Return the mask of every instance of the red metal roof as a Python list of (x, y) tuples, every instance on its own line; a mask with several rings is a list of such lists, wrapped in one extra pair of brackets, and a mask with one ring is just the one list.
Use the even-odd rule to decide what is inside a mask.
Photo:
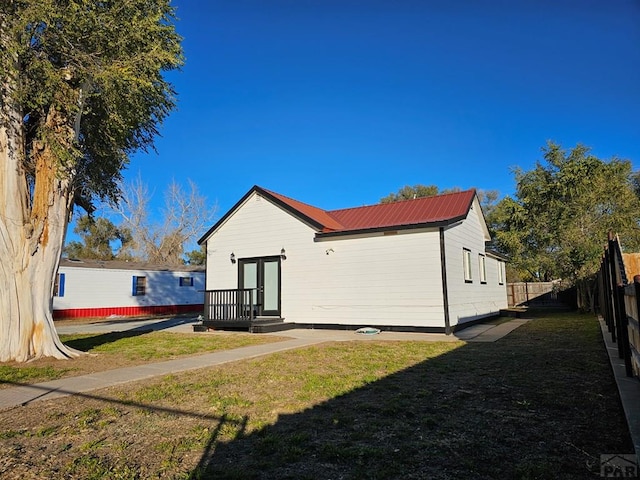
[(408, 226), (453, 221), (466, 217), (475, 195), (475, 189), (466, 191), (383, 204), (339, 210), (329, 211), (330, 215), (335, 218), (344, 226), (343, 230), (356, 230)]
[(455, 221), (466, 217), (475, 195), (475, 190), (470, 190), (385, 204), (326, 211), (298, 201), (277, 193), (261, 189), (295, 211), (312, 220), (320, 226), (323, 233), (356, 231), (394, 227), (413, 226), (443, 222)]
[(265, 189), (261, 189), (265, 192), (269, 194), (299, 213), (319, 224), (322, 228), (322, 230), (330, 231), (343, 230), (344, 226), (330, 215), (327, 211), (323, 210), (274, 192)]
[(338, 235), (363, 231), (408, 228), (452, 223), (465, 218), (475, 197), (475, 190), (470, 190), (385, 204), (327, 211), (262, 188), (255, 185), (250, 191), (198, 240), (198, 244), (203, 244), (211, 234), (231, 216), (254, 192), (267, 198), (301, 220), (311, 225), (324, 235)]

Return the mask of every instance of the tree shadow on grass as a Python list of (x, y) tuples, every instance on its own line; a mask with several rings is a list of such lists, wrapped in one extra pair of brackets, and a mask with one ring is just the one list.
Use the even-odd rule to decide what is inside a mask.
[(183, 316), (174, 316), (167, 318), (159, 319), (152, 323), (147, 324), (143, 326), (133, 328), (132, 330), (141, 330), (145, 331), (149, 329), (156, 331), (167, 329), (178, 326), (192, 324), (196, 322), (197, 318), (192, 315), (185, 315)]
[(124, 400), (117, 398), (98, 395), (59, 388), (54, 389), (45, 385), (30, 384), (11, 381), (3, 381), (2, 383), (10, 384), (16, 387), (24, 388), (41, 393), (18, 407), (12, 408), (19, 408), (43, 400), (47, 395), (54, 394), (59, 394), (103, 402), (116, 405), (137, 408), (145, 411), (182, 417), (189, 417), (201, 420), (214, 422), (210, 427), (211, 434), (210, 441), (215, 443), (220, 433), (221, 429), (226, 426), (230, 426), (237, 432), (237, 436), (243, 436), (247, 425), (247, 418), (245, 417), (239, 419), (231, 418), (225, 414), (217, 415), (205, 414), (201, 412), (194, 412), (182, 409), (165, 407), (131, 400)]
[(112, 332), (89, 336), (65, 341), (64, 343), (68, 346), (81, 351), (87, 352), (102, 345), (115, 342), (122, 339), (135, 337), (147, 334), (154, 331), (151, 329), (141, 329), (139, 330), (135, 329), (133, 330)]
[(569, 333), (527, 332), (523, 330), (492, 344), (468, 344), (300, 412), (279, 416), (276, 423), (224, 443), (212, 438), (192, 478), (240, 479), (534, 479), (572, 479), (599, 478), (601, 453), (631, 453), (633, 449), (604, 350), (580, 348), (580, 342), (571, 342)]
[[(302, 411), (281, 415), (274, 424), (257, 429), (241, 410), (226, 409), (215, 392), (219, 380), (224, 386), (224, 370), (205, 372), (202, 381), (211, 386), (212, 396), (189, 408), (180, 408), (178, 401), (169, 404), (165, 397), (178, 389), (177, 398), (184, 398), (184, 382), (178, 379), (147, 387), (144, 395), (134, 394), (138, 402), (55, 389), (42, 385), (23, 385), (44, 400), (48, 394), (67, 393), (116, 405), (127, 405), (162, 414), (158, 417), (180, 417), (178, 430), (163, 430), (176, 447), (182, 433), (187, 437), (195, 419), (206, 433), (192, 450), (195, 456), (188, 464), (190, 478), (241, 479), (571, 479), (599, 478), (599, 455), (605, 453), (629, 453), (633, 450), (599, 329), (576, 330), (576, 321), (569, 319), (552, 328), (537, 328), (538, 320), (529, 323), (495, 343), (469, 343), (331, 399), (317, 403)], [(271, 402), (263, 408), (283, 409), (277, 398), (287, 392), (251, 382), (249, 402)], [(32, 440), (38, 448), (12, 450), (17, 458), (40, 458), (43, 440), (28, 429), (24, 433), (25, 442)], [(156, 450), (150, 442), (143, 453), (159, 464), (173, 453)], [(305, 370), (292, 363), (287, 375), (305, 375)], [(327, 368), (323, 378), (329, 384), (338, 373)], [(361, 353), (374, 352), (376, 342), (362, 345)], [(282, 354), (280, 366), (297, 356), (292, 352)], [(61, 456), (67, 439), (63, 437), (55, 449)], [(249, 366), (259, 370), (264, 359), (256, 359)], [(142, 458), (129, 453), (134, 469)], [(166, 399), (164, 406), (140, 402)], [(119, 416), (129, 425), (132, 419), (126, 411)], [(18, 417), (21, 406), (5, 412)], [(89, 478), (80, 469), (74, 478)], [(319, 359), (324, 359), (322, 346), (317, 346)], [(212, 402), (219, 410), (211, 416)], [(38, 416), (48, 409), (39, 407)], [(89, 404), (83, 411), (96, 409)]]

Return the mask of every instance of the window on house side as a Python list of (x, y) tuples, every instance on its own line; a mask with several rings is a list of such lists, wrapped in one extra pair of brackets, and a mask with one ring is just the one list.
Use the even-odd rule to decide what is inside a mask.
[(58, 273), (55, 278), (54, 285), (54, 289), (53, 296), (58, 297), (63, 297), (64, 295), (65, 279), (65, 274), (63, 273)]
[(504, 262), (499, 261), (498, 264), (498, 283), (501, 285), (505, 284), (504, 283), (504, 270), (505, 266)]
[(465, 248), (464, 250), (463, 248), (463, 260), (464, 278), (465, 282), (472, 282), (471, 261), (471, 251)]
[(486, 258), (483, 254), (479, 254), (479, 265), (480, 283), (482, 284), (486, 284)]
[(133, 281), (132, 296), (142, 296), (146, 294), (146, 277), (142, 276), (133, 276)]
[(193, 286), (193, 277), (180, 277), (179, 282), (179, 284), (182, 288), (182, 286), (186, 286), (190, 287)]

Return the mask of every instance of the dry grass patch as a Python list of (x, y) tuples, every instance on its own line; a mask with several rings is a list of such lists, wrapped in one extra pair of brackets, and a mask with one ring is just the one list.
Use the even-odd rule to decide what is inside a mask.
[(205, 334), (188, 334), (147, 330), (90, 334), (60, 335), (61, 339), (65, 344), (90, 354), (67, 361), (63, 361), (47, 358), (25, 363), (8, 362), (0, 364), (0, 388), (8, 388), (17, 384), (42, 382), (70, 376), (77, 376), (96, 372), (195, 355), (284, 340), (286, 338), (273, 336), (261, 336), (239, 333), (210, 332)]
[(632, 448), (595, 318), (585, 316), (561, 315), (536, 319), (496, 343), (484, 344), (368, 341), (326, 344), (96, 392), (95, 398), (73, 398), (40, 403), (0, 413), (0, 477), (5, 478), (108, 478), (131, 479), (161, 478), (282, 479), (465, 479), (570, 479), (598, 478), (600, 452), (629, 453)]

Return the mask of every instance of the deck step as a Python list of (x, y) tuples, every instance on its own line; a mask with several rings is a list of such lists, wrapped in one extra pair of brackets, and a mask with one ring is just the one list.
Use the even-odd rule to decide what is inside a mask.
[(253, 333), (267, 333), (287, 330), (293, 328), (292, 324), (284, 322), (284, 318), (276, 317), (258, 317), (251, 321), (238, 319), (222, 320), (204, 320), (201, 324), (193, 325), (194, 331), (206, 331), (210, 329), (215, 330), (233, 330), (240, 331), (244, 330)]
[(284, 331), (289, 330), (295, 328), (295, 324), (281, 321), (279, 322), (261, 323), (252, 325), (250, 331), (252, 333), (270, 333)]

